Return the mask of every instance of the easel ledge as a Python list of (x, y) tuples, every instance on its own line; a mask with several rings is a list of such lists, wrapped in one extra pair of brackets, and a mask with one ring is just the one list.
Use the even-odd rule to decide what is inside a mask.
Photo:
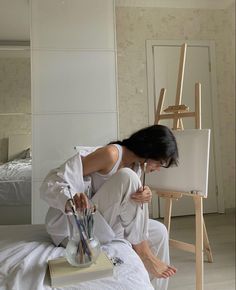
[(163, 190), (164, 189), (154, 188), (152, 190), (157, 193), (159, 197), (166, 198), (171, 198), (177, 200), (183, 196), (189, 196), (193, 197), (196, 196), (200, 196), (204, 198), (206, 198), (206, 197), (196, 190), (191, 191), (187, 192), (180, 191), (182, 192), (177, 191)]

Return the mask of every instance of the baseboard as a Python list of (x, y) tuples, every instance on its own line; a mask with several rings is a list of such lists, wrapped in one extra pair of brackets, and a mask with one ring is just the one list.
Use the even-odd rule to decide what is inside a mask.
[(225, 211), (226, 214), (231, 213), (235, 213), (236, 209), (235, 207), (233, 208), (226, 208)]

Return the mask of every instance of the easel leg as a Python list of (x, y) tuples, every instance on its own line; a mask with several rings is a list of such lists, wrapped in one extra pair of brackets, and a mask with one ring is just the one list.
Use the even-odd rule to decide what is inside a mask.
[(203, 290), (203, 241), (203, 206), (202, 197), (198, 196), (194, 196), (195, 207), (195, 211), (196, 215), (195, 219), (196, 227), (196, 290)]
[(165, 97), (166, 89), (162, 88), (160, 92), (159, 100), (158, 103), (155, 115), (155, 119), (154, 124), (158, 124), (159, 120), (159, 116), (161, 115), (163, 108), (164, 101)]
[(164, 223), (167, 229), (168, 233), (170, 233), (170, 226), (171, 220), (172, 204), (172, 200), (171, 198), (167, 198), (166, 200), (165, 198), (165, 210)]
[(206, 252), (207, 258), (209, 263), (213, 263), (213, 257), (210, 245), (210, 242), (209, 241), (207, 232), (204, 219), (203, 220), (203, 231), (204, 245), (204, 249)]

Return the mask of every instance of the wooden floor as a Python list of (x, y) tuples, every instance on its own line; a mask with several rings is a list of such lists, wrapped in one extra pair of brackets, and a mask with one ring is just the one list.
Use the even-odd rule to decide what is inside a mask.
[[(214, 259), (213, 263), (204, 262), (204, 290), (235, 290), (235, 212), (231, 212), (226, 214), (212, 214), (204, 215), (206, 225)], [(171, 263), (178, 268), (178, 272), (170, 281), (168, 290), (195, 290), (195, 265), (194, 254), (171, 248), (170, 251), (171, 259)], [(187, 242), (194, 242), (195, 236), (194, 231), (195, 227), (193, 216), (179, 217), (172, 218), (170, 238), (177, 239)]]

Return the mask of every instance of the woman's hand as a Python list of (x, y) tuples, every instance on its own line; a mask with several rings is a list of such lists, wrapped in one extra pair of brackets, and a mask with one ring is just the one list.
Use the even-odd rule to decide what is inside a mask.
[[(87, 197), (85, 193), (77, 193), (73, 196), (73, 200), (75, 205), (75, 209), (80, 211), (84, 209), (89, 208), (89, 202)], [(71, 200), (68, 200), (65, 207), (65, 212), (67, 213), (72, 211), (71, 208)]]
[(139, 190), (131, 195), (131, 199), (135, 201), (135, 202), (142, 203), (147, 203), (151, 202), (152, 197), (152, 193), (149, 187), (148, 186), (144, 186), (144, 190), (143, 187), (140, 187)]
[(73, 198), (74, 200), (75, 206), (77, 210), (81, 210), (87, 208), (89, 208), (89, 202), (87, 197), (85, 193), (76, 193)]

